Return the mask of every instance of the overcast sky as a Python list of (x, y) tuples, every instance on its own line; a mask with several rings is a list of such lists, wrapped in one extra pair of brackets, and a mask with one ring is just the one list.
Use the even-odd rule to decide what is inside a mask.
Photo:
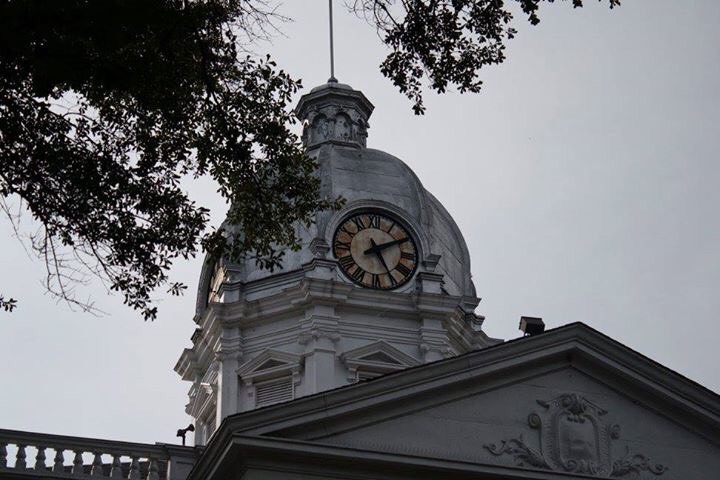
[[(480, 95), (427, 95), (428, 114), (414, 117), (409, 104), (377, 70), (385, 52), (371, 27), (336, 6), (336, 77), (364, 92), (375, 105), (367, 145), (390, 152), (405, 161), (455, 218), (468, 242), (485, 331), (493, 337), (515, 338), (520, 315), (542, 316), (550, 328), (579, 320), (718, 393), (720, 386), (717, 345), (720, 305), (720, 33), (720, 3), (716, 0), (626, 0), (618, 10), (590, 0), (584, 9), (574, 11), (568, 2), (542, 7), (540, 25), (533, 28), (518, 16), (519, 36), (509, 44), (507, 63), (484, 72), (485, 88)], [(163, 299), (157, 321), (148, 324), (95, 283), (85, 290), (108, 315), (99, 318), (74, 311), (48, 297), (41, 286), (43, 264), (27, 257), (5, 220), (0, 221), (0, 292), (19, 298), (19, 308), (12, 314), (0, 313), (0, 428), (150, 442), (175, 442), (175, 430), (189, 423), (184, 411), (189, 386), (171, 370), (193, 331), (194, 295), (202, 261), (178, 262), (173, 275), (192, 287), (185, 297)], [(287, 1), (282, 11), (296, 20), (266, 49), (309, 88), (328, 78), (326, 0)], [(200, 181), (186, 185), (197, 200), (212, 207), (216, 224), (226, 213), (211, 184)]]

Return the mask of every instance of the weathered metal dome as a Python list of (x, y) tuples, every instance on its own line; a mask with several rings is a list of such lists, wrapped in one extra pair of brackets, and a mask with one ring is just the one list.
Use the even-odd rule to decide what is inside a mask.
[[(425, 189), (416, 175), (403, 161), (385, 152), (365, 147), (368, 123), (373, 106), (362, 93), (342, 84), (332, 82), (316, 88), (301, 98), (296, 111), (304, 126), (303, 139), (308, 149), (308, 154), (318, 161), (317, 175), (321, 178), (321, 195), (331, 198), (344, 197), (347, 202), (342, 210), (316, 213), (314, 225), (296, 227), (302, 248), (298, 251), (286, 250), (281, 268), (271, 271), (259, 268), (253, 260), (224, 265), (224, 284), (242, 285), (246, 298), (251, 298), (254, 283), (267, 284), (268, 279), (273, 278), (281, 287), (283, 275), (289, 282), (297, 280), (297, 276), (316, 258), (332, 258), (330, 247), (334, 231), (341, 221), (353, 212), (360, 210), (379, 210), (395, 216), (411, 229), (418, 242), (420, 263), (416, 274), (424, 272), (442, 276), (442, 293), (455, 296), (475, 297), (476, 293), (471, 277), (469, 253), (464, 239), (454, 220), (437, 199)], [(215, 267), (206, 265), (201, 276), (198, 294), (198, 313), (205, 309)], [(410, 281), (398, 291), (410, 291), (416, 288), (415, 281)], [(338, 278), (350, 282), (338, 273)]]

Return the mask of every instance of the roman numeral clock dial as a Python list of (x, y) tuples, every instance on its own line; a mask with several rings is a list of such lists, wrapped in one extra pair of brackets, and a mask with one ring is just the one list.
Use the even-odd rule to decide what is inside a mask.
[(417, 248), (412, 236), (399, 222), (382, 214), (372, 212), (356, 214), (346, 219), (336, 231), (333, 240), (333, 252), (338, 261), (339, 268), (355, 283), (368, 288), (388, 290), (400, 287), (412, 278), (417, 266)]

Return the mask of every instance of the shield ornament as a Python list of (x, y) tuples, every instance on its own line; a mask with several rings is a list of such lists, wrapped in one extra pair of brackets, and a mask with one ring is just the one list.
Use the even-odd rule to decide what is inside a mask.
[(561, 395), (549, 401), (537, 400), (538, 404), (545, 408), (540, 414), (532, 414), (538, 417), (529, 421), (532, 427), (540, 429), (541, 447), (547, 462), (552, 469), (575, 473), (580, 473), (608, 477), (612, 469), (609, 454), (610, 439), (613, 431), (619, 431), (617, 426), (605, 424), (601, 418), (606, 411), (578, 394), (570, 393)]
[(612, 459), (610, 453), (610, 442), (620, 437), (620, 425), (606, 423), (603, 418), (608, 412), (578, 393), (564, 393), (550, 400), (536, 400), (537, 404), (544, 408), (539, 412), (533, 412), (528, 417), (528, 423), (530, 427), (539, 431), (539, 449), (526, 442), (522, 434), (517, 438), (504, 439), (498, 444), (493, 443), (483, 445), (494, 456), (511, 455), (517, 465), (563, 472), (587, 475), (603, 478), (637, 476), (644, 472), (659, 476), (668, 470), (667, 466), (652, 463), (645, 455), (631, 452), (628, 447), (624, 457)]

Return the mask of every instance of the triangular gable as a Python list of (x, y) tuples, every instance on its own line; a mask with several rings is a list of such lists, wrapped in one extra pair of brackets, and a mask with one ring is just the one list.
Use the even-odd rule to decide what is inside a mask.
[(267, 349), (252, 359), (240, 366), (237, 371), (238, 375), (247, 381), (264, 377), (271, 377), (286, 371), (289, 373), (297, 373), (302, 364), (302, 356), (295, 354), (272, 349)]
[(409, 403), (405, 415), (374, 417), (368, 414), (363, 423), (331, 429), (329, 434), (316, 430), (299, 435), (294, 431), (290, 437), (317, 443), (354, 449), (437, 458), (495, 466), (514, 467), (606, 478), (643, 473), (642, 478), (656, 478), (668, 472), (683, 479), (692, 478), (685, 474), (696, 464), (708, 464), (720, 469), (720, 441), (714, 447), (702, 436), (676, 423), (673, 418), (638, 405), (631, 399), (571, 367), (527, 377), (499, 388), (474, 392), (465, 397), (423, 405)]
[(266, 361), (255, 369), (255, 371), (266, 370), (273, 368), (284, 366), (285, 366), (289, 363), (272, 358)]
[(516, 478), (517, 468), (543, 472), (543, 479), (554, 473), (594, 477), (706, 479), (710, 470), (720, 471), (720, 397), (584, 325), (574, 324), (533, 337), (528, 337), (472, 353), (387, 375), (372, 382), (346, 387), (277, 406), (229, 417), (208, 448), (218, 448), (231, 437), (273, 438), (275, 442), (304, 442), (334, 451), (333, 455), (346, 455), (356, 463), (362, 452), (376, 452), (391, 461), (412, 457), (459, 463), (459, 469), (502, 470), (505, 478)]
[(401, 362), (392, 357), (384, 352), (379, 351), (374, 353), (357, 358), (359, 360), (367, 362), (373, 362), (377, 363), (393, 365), (402, 366)]
[(401, 351), (395, 347), (383, 341), (378, 341), (355, 349), (347, 351), (340, 355), (341, 361), (345, 364), (348, 369), (351, 380), (355, 379), (357, 372), (362, 370), (369, 371), (374, 373), (383, 374), (400, 370), (419, 365), (419, 361)]

